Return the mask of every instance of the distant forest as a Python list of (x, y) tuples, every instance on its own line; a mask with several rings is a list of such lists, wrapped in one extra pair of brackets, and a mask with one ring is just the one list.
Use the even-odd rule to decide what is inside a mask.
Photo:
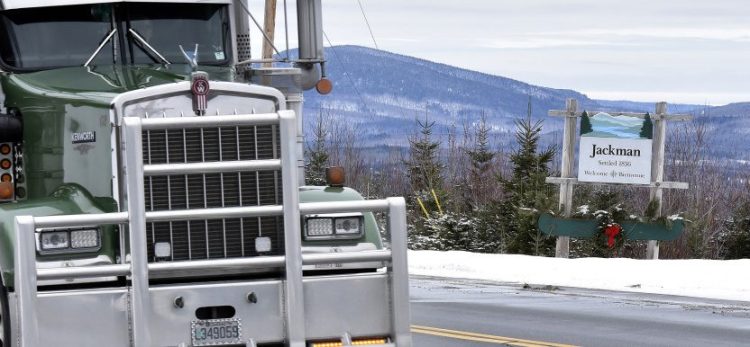
[[(346, 167), (349, 185), (369, 197), (406, 196), (409, 204), (411, 248), (449, 249), (551, 255), (554, 249), (554, 240), (537, 231), (536, 220), (542, 212), (558, 212), (557, 199), (558, 187), (543, 183), (546, 176), (559, 176), (562, 120), (546, 115), (549, 110), (564, 108), (566, 99), (575, 98), (580, 110), (654, 112), (654, 103), (595, 100), (573, 90), (548, 88), (410, 57), (357, 46), (338, 46), (326, 49), (328, 77), (336, 83), (333, 92), (326, 96), (305, 92), (305, 121), (307, 148), (307, 173), (310, 183), (320, 183), (323, 167), (337, 165)], [(687, 229), (679, 240), (661, 243), (661, 258), (719, 258), (750, 257), (750, 185), (750, 106), (749, 102), (718, 106), (669, 104), (669, 113), (693, 114), (694, 121), (669, 123), (666, 150), (666, 180), (688, 182), (691, 189), (666, 191), (663, 209), (666, 215), (679, 214), (689, 221)], [(644, 188), (580, 185), (575, 188), (575, 205), (616, 214), (624, 212), (648, 219), (649, 191)], [(645, 257), (645, 241), (620, 240), (616, 250), (605, 248), (599, 240), (574, 240), (571, 245), (572, 256), (612, 256)]]
[[(526, 115), (515, 118), (513, 132), (493, 133), (486, 116), (479, 116), (480, 121), (453, 124), (440, 134), (435, 134), (436, 124), (428, 115), (415, 115), (405, 137), (406, 145), (362, 146), (362, 124), (351, 123), (331, 110), (323, 110), (307, 118), (306, 173), (308, 184), (322, 184), (324, 167), (343, 166), (347, 173), (347, 184), (369, 198), (405, 196), (409, 205), (410, 248), (417, 249), (458, 250), (494, 253), (518, 253), (550, 256), (554, 254), (554, 239), (539, 232), (536, 222), (542, 212), (558, 213), (558, 187), (543, 183), (546, 176), (559, 176), (559, 154), (561, 137), (544, 132), (546, 122)], [(688, 221), (686, 230), (677, 241), (661, 242), (660, 258), (695, 258), (728, 259), (750, 257), (750, 172), (744, 159), (746, 155), (740, 144), (744, 139), (715, 135), (713, 121), (737, 122), (737, 117), (719, 117), (708, 122), (706, 117), (690, 122), (672, 123), (668, 130), (665, 180), (689, 182), (690, 190), (665, 190), (664, 215), (679, 215)], [(596, 185), (579, 185), (574, 189), (575, 205), (614, 214), (626, 211), (628, 215), (649, 218), (649, 189), (636, 187)], [(600, 257), (619, 256), (645, 258), (646, 241), (621, 240), (613, 250), (599, 237), (592, 239), (572, 239), (571, 257), (596, 256)], [(737, 126), (737, 133), (745, 130)]]

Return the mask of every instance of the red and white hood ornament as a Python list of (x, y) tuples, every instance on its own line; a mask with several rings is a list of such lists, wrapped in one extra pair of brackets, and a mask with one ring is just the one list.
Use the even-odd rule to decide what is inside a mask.
[(200, 116), (205, 115), (207, 107), (207, 103), (208, 95), (210, 89), (208, 77), (208, 73), (199, 71), (191, 73), (191, 91), (193, 95), (193, 108), (196, 114)]

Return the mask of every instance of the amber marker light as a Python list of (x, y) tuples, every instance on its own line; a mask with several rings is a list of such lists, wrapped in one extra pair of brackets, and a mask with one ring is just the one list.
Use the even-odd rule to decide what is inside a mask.
[(0, 199), (11, 199), (13, 196), (13, 185), (9, 182), (0, 182)]
[(7, 144), (4, 144), (0, 146), (0, 154), (5, 155), (9, 154), (11, 151), (11, 146)]
[[(384, 338), (371, 338), (367, 339), (356, 339), (352, 341), (351, 346), (360, 346), (379, 345), (383, 345), (387, 343), (387, 340)], [(344, 347), (344, 343), (336, 341), (330, 342), (315, 342), (311, 343), (311, 347)]]
[(8, 159), (2, 159), (4, 160), (0, 161), (0, 168), (1, 168), (5, 170), (10, 169), (12, 164), (10, 163), (12, 162)]
[(331, 80), (324, 78), (322, 78), (317, 82), (315, 87), (316, 87), (317, 92), (322, 95), (326, 95), (330, 93), (331, 92), (333, 88), (333, 84)]
[(326, 181), (329, 186), (336, 187), (340, 187), (344, 185), (345, 181), (345, 172), (343, 167), (330, 167), (326, 168)]

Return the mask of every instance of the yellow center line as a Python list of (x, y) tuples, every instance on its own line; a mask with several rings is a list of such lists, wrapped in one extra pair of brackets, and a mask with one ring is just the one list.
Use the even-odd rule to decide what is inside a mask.
[(477, 333), (454, 330), (423, 326), (416, 325), (412, 325), (411, 328), (412, 333), (431, 335), (463, 340), (498, 344), (502, 344), (521, 347), (576, 347), (573, 345), (563, 344), (550, 342), (538, 341), (499, 336)]

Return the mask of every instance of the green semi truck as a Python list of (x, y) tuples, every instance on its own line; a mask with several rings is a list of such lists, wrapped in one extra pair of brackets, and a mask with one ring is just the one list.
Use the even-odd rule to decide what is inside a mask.
[[(0, 0), (0, 346), (354, 346), (410, 346), (404, 199), (367, 200), (335, 179), (326, 187), (304, 186), (302, 151), (302, 92), (319, 82), (323, 66), (320, 0), (297, 0), (300, 57), (287, 68), (254, 68), (250, 56), (248, 5), (242, 0), (143, 0), (139, 1), (73, 0)], [(391, 237), (385, 248), (375, 213), (383, 211), (383, 227)]]

